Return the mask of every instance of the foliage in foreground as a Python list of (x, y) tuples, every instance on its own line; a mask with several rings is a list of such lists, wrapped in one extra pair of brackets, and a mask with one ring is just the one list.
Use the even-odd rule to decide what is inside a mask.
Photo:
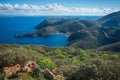
[(0, 76), (0, 80), (2, 80), (6, 78), (6, 80), (20, 80), (18, 79), (26, 80), (30, 79), (28, 80), (48, 80), (44, 75), (44, 70), (48, 68), (48, 69), (56, 71), (58, 75), (60, 75), (64, 76), (66, 80), (120, 80), (120, 53), (106, 52), (94, 50), (83, 50), (79, 48), (73, 47), (59, 47), (51, 48), (42, 46), (28, 45), (21, 46), (17, 45), (6, 45), (0, 44), (0, 69), (1, 69), (6, 66), (10, 66), (16, 64), (21, 64), (21, 65), (26, 61), (32, 60), (36, 61), (38, 65), (39, 65), (37, 70), (36, 70), (32, 73), (26, 73), (22, 74), (19, 76), (14, 78), (10, 77), (10, 78), (5, 76), (1, 70)]

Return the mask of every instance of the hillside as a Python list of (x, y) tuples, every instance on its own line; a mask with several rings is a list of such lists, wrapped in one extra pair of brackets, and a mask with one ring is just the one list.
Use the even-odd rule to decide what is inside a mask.
[[(57, 80), (89, 80), (93, 79), (94, 80), (119, 80), (120, 78), (120, 64), (119, 66), (120, 60), (120, 54), (106, 51), (90, 50), (84, 50), (80, 48), (74, 47), (55, 47), (51, 48), (43, 46), (31, 45), (26, 45), (22, 46), (18, 45), (12, 45), (0, 44), (0, 80), (29, 80), (56, 80), (56, 79), (53, 78), (57, 78)], [(12, 66), (18, 64), (22, 65), (27, 61), (31, 61), (31, 60), (36, 62), (38, 65), (37, 69), (33, 72), (29, 73), (21, 73), (15, 76), (5, 75), (2, 71), (3, 68), (5, 67)], [(45, 71), (49, 69), (49, 73)], [(14, 70), (13, 68), (11, 71)], [(49, 74), (51, 73), (52, 75)]]
[(93, 30), (93, 28), (91, 29), (85, 29), (79, 32), (78, 32), (71, 34), (68, 38), (69, 43), (70, 41), (69, 45), (72, 46), (77, 46), (84, 49), (96, 48), (98, 44), (97, 39), (97, 38), (99, 34), (98, 35), (98, 30), (96, 29)]
[(102, 46), (97, 48), (99, 50), (105, 51), (109, 51), (120, 52), (120, 41), (115, 43), (114, 43)]
[(72, 33), (77, 32), (85, 28), (92, 27), (100, 27), (101, 26), (100, 23), (99, 25), (97, 21), (87, 20), (72, 19), (59, 19), (56, 18), (52, 19), (48, 19), (42, 22), (34, 28), (38, 29), (38, 32), (37, 30), (36, 35), (41, 36), (47, 36), (52, 34), (61, 33), (69, 35)]
[(119, 46), (120, 48), (120, 45), (116, 44), (120, 42), (120, 28), (119, 26), (120, 22), (119, 18), (120, 20), (120, 12), (114, 12), (116, 13), (112, 13), (97, 20), (101, 25), (103, 27), (94, 27), (86, 29), (84, 29), (79, 32), (73, 33), (68, 37), (68, 39), (69, 43), (70, 41), (69, 46), (77, 46), (84, 49), (88, 49), (95, 48), (95, 49), (97, 48), (101, 50), (107, 50), (119, 52), (120, 51)]
[[(105, 45), (106, 47), (102, 47), (102, 50), (106, 50), (106, 49), (105, 49), (103, 48), (107, 48), (107, 51), (108, 50), (113, 51), (119, 52), (120, 50), (120, 49), (117, 49), (113, 48), (113, 45), (109, 45), (112, 44), (119, 43), (120, 41), (120, 35), (119, 31), (120, 33), (120, 28), (112, 28), (108, 27), (110, 28), (106, 27), (108, 28), (100, 27), (102, 28), (96, 28), (92, 29), (94, 28), (90, 29), (91, 28), (87, 29), (83, 30), (84, 31), (74, 33), (72, 34), (68, 37), (68, 39), (69, 43), (70, 41), (69, 46), (77, 46), (84, 49), (95, 49), (97, 48)], [(114, 47), (119, 48), (120, 46), (120, 45), (116, 45), (116, 46), (114, 45)], [(108, 48), (107, 47), (107, 45), (111, 46), (111, 48)], [(114, 49), (111, 49), (112, 48)]]
[(49, 18), (51, 19), (47, 19), (42, 22), (36, 26), (34, 27), (39, 31), (35, 32), (26, 34), (21, 35), (23, 34), (17, 35), (15, 35), (16, 38), (20, 37), (31, 36), (47, 36), (52, 34), (61, 33), (69, 35), (72, 33), (77, 32), (83, 29), (91, 27), (101, 27), (101, 26), (97, 21), (89, 20), (83, 20), (72, 18), (74, 19), (69, 19), (55, 18)]
[(101, 18), (97, 20), (98, 22), (104, 26), (113, 27), (120, 27), (120, 11), (117, 12), (113, 13), (112, 13)]

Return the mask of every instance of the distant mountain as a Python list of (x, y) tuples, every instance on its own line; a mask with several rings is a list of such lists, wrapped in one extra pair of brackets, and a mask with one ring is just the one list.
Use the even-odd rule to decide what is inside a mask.
[(118, 12), (112, 13), (97, 20), (99, 24), (100, 22), (101, 26), (102, 27), (95, 27), (84, 29), (79, 32), (73, 33), (68, 37), (69, 45), (70, 46), (76, 46), (86, 49), (96, 48), (100, 50), (108, 50), (118, 52), (120, 52), (120, 11)]
[(35, 27), (38, 31), (32, 33), (20, 35), (17, 35), (14, 37), (19, 38), (17, 37), (34, 36), (48, 36), (48, 35), (60, 33), (68, 35), (69, 46), (77, 46), (84, 49), (89, 49), (98, 48), (100, 50), (105, 50), (120, 51), (118, 43), (119, 45), (120, 41), (120, 11), (118, 12), (112, 13), (101, 18), (97, 20), (84, 20), (72, 18), (72, 19), (55, 18), (50, 18), (45, 20), (36, 26)]
[(55, 18), (49, 18), (51, 19), (47, 19), (42, 22), (36, 26), (34, 27), (39, 31), (35, 32), (21, 35), (17, 35), (15, 36), (16, 38), (20, 37), (31, 36), (47, 36), (52, 34), (61, 33), (69, 35), (75, 32), (78, 32), (83, 29), (91, 27), (101, 27), (101, 26), (97, 21), (89, 20), (82, 20), (74, 18), (73, 19), (69, 19)]
[(117, 12), (113, 13), (112, 13), (101, 18), (97, 20), (98, 22), (104, 26), (113, 27), (120, 27), (120, 11)]
[(44, 21), (35, 27), (36, 28), (38, 29), (37, 35), (45, 36), (46, 34), (46, 36), (49, 35), (57, 33), (61, 33), (68, 34), (68, 35), (72, 33), (77, 32), (85, 28), (92, 27), (97, 27), (101, 26), (97, 21), (87, 20), (72, 19), (58, 19), (54, 18), (56, 19), (48, 19)]
[(47, 26), (51, 26), (63, 24), (62, 23), (66, 20), (62, 18), (49, 18), (51, 19), (47, 19), (42, 22), (36, 26), (34, 27), (39, 30)]

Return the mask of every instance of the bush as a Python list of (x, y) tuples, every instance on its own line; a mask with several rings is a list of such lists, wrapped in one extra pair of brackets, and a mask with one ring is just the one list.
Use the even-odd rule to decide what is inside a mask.
[[(98, 61), (95, 62), (95, 61), (88, 64), (84, 64), (79, 66), (80, 67), (73, 68), (67, 71), (66, 73), (70, 73), (66, 76), (68, 76), (68, 80), (120, 80), (120, 70), (119, 72), (120, 68), (120, 64), (118, 63), (114, 63), (114, 61), (111, 65), (111, 62), (108, 61), (107, 63), (105, 60), (105, 62), (101, 60), (100, 62), (100, 60)], [(97, 64), (95, 63), (98, 62)]]
[(75, 64), (81, 64), (82, 62), (75, 57), (72, 57), (72, 63)]
[(38, 58), (42, 55), (41, 54), (37, 52), (30, 49), (27, 49), (21, 46), (17, 47), (19, 46), (16, 47), (15, 45), (4, 45), (5, 47), (0, 46), (0, 51), (1, 49), (0, 54), (0, 68), (2, 68), (6, 66), (9, 66), (17, 64), (22, 64), (26, 62), (27, 61), (32, 60), (36, 61), (38, 59), (40, 59)]
[(40, 77), (41, 74), (42, 76), (42, 72), (43, 72), (41, 68), (40, 67), (39, 65), (37, 69), (30, 73), (29, 73), (32, 77), (36, 78)]
[(19, 77), (8, 79), (5, 80), (37, 80), (33, 78), (28, 74), (25, 73), (21, 74)]
[(42, 69), (46, 69), (47, 68), (52, 69), (56, 68), (56, 64), (55, 63), (51, 58), (47, 57), (41, 57), (37, 62), (37, 63), (40, 67)]
[(56, 50), (55, 48), (55, 52), (58, 57), (62, 58), (66, 58), (66, 57), (63, 53), (58, 47)]
[(4, 74), (0, 74), (0, 80), (4, 80), (5, 75)]
[(69, 78), (67, 79), (70, 80), (98, 80), (97, 77), (98, 72), (97, 71), (97, 67), (94, 65), (81, 65), (79, 68), (78, 66), (76, 70), (75, 68), (72, 72), (71, 70), (71, 74)]
[(120, 80), (120, 54), (102, 51), (90, 50), (83, 50), (79, 48), (75, 47), (69, 47), (63, 48), (59, 47), (55, 48), (41, 47), (43, 46), (27, 45), (23, 46), (15, 45), (1, 45), (0, 43), (0, 80), (4, 80), (4, 75), (2, 75), (2, 68), (6, 66), (9, 66), (17, 64), (22, 64), (27, 61), (29, 60), (33, 60), (37, 62), (38, 66), (38, 67), (34, 72), (30, 73), (25, 73), (15, 78), (11, 78), (10, 80), (17, 80), (21, 79), (26, 80), (47, 80), (44, 76), (44, 69), (48, 68), (52, 71), (54, 71), (54, 74), (58, 74), (63, 76), (68, 77), (68, 80)]
[(111, 60), (118, 60), (119, 59), (119, 55), (115, 54), (108, 53), (104, 53), (100, 55), (102, 57), (100, 58)]
[(105, 59), (109, 57), (109, 55), (104, 53), (104, 54), (99, 55), (101, 56), (101, 58)]
[(80, 60), (85, 60), (86, 59), (88, 55), (87, 55), (86, 51), (82, 50), (81, 48), (80, 51)]

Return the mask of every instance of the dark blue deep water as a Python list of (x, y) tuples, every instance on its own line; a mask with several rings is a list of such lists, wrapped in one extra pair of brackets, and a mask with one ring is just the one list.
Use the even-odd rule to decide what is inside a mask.
[(23, 34), (36, 31), (34, 27), (42, 21), (48, 18), (73, 18), (88, 19), (96, 20), (97, 19), (101, 17), (99, 16), (0, 16), (0, 43), (11, 44), (22, 44), (20, 45), (27, 44), (35, 44), (39, 45), (52, 46), (66, 46), (68, 43), (67, 38), (66, 36), (61, 34), (57, 34), (46, 37), (30, 37), (18, 38), (14, 38), (14, 35), (19, 34)]

